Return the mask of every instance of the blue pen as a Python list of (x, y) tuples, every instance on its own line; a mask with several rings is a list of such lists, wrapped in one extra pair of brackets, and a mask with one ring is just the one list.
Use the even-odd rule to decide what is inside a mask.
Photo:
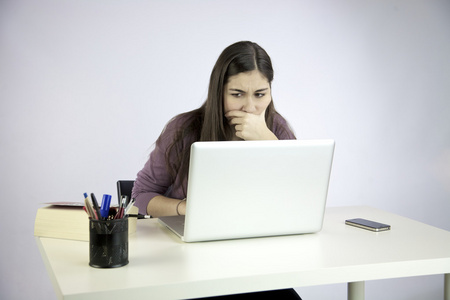
[(102, 200), (100, 211), (101, 217), (106, 220), (108, 218), (110, 206), (111, 200), (112, 195), (104, 194)]

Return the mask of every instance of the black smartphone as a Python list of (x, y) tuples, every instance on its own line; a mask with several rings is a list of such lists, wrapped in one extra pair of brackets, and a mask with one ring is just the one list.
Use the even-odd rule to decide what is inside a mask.
[(390, 225), (376, 222), (360, 218), (356, 218), (354, 219), (350, 219), (345, 221), (345, 224), (373, 231), (378, 232), (383, 231), (390, 230), (391, 226)]

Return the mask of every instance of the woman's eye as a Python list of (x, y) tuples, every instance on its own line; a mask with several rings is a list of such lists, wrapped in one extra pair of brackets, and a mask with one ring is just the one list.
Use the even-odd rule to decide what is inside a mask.
[(258, 98), (261, 98), (265, 96), (265, 94), (263, 93), (257, 93), (254, 95)]
[(233, 96), (237, 98), (242, 97), (242, 93), (233, 93), (235, 94), (230, 94)]

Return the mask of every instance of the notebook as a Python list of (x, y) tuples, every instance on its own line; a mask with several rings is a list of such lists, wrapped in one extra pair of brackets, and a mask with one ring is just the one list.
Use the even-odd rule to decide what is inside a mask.
[(192, 144), (190, 160), (189, 177), (187, 189), (186, 216), (160, 217), (159, 222), (174, 232), (185, 242), (194, 242), (312, 233), (320, 231), (322, 227), (334, 152), (335, 142), (331, 140), (282, 140), (280, 141), (249, 141), (197, 142)]

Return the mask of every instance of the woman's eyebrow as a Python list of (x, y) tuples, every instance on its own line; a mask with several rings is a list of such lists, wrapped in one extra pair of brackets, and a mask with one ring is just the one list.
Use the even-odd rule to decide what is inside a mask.
[[(247, 93), (244, 91), (239, 89), (231, 88), (230, 87), (229, 91), (233, 91), (243, 93)], [(256, 93), (261, 92), (268, 90), (268, 88), (261, 88), (263, 89), (259, 89), (255, 91)]]
[(245, 91), (239, 89), (231, 88), (230, 87), (229, 91), (233, 91), (241, 93), (245, 93)]

